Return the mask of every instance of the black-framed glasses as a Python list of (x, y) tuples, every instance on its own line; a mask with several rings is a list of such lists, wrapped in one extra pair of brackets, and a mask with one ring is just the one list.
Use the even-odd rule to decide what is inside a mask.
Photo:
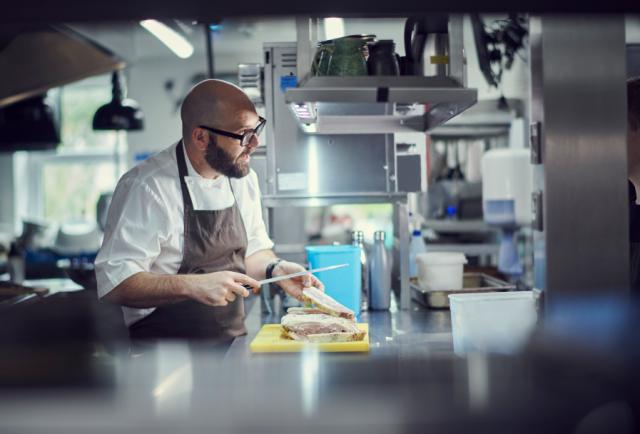
[(236, 139), (240, 141), (242, 147), (249, 145), (253, 139), (255, 137), (259, 136), (263, 129), (266, 123), (266, 119), (259, 116), (259, 123), (254, 129), (250, 129), (246, 131), (242, 134), (238, 134), (227, 131), (214, 128), (203, 125), (199, 125), (199, 127), (216, 134)]

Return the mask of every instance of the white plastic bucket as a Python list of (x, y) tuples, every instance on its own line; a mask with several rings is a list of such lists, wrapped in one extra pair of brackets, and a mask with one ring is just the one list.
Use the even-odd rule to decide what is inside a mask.
[(416, 258), (418, 269), (418, 279), (419, 285), (423, 290), (436, 291), (458, 290), (463, 288), (463, 269), (468, 260), (463, 253), (451, 252), (428, 252), (419, 254)]
[(449, 294), (454, 351), (459, 355), (475, 351), (511, 354), (518, 352), (527, 341), (537, 321), (536, 299), (532, 291), (518, 291), (514, 292), (501, 292), (474, 294)]

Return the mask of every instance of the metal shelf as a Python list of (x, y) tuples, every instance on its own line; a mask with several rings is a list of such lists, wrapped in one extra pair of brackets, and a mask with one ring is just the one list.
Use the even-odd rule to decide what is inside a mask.
[(282, 206), (325, 206), (337, 204), (359, 204), (382, 203), (393, 203), (397, 201), (406, 202), (407, 193), (368, 193), (364, 192), (362, 193), (336, 194), (332, 195), (279, 195), (275, 196), (271, 195), (264, 195), (262, 198), (262, 205), (267, 208), (274, 208)]
[(516, 117), (522, 117), (523, 107), (523, 101), (519, 99), (510, 99), (506, 100), (507, 108), (501, 109), (498, 100), (486, 100), (478, 101), (473, 107), (446, 123), (430, 131), (430, 135), (433, 139), (470, 138), (482, 138), (508, 135), (511, 123)]
[(402, 76), (312, 76), (298, 87), (287, 89), (285, 97), (287, 103), (322, 102), (377, 103), (426, 103), (430, 104), (453, 103), (473, 105), (477, 99), (477, 89), (463, 88), (454, 80), (446, 77)]
[[(445, 77), (389, 76), (327, 77), (318, 76), (309, 78), (298, 87), (286, 89), (285, 99), (305, 132), (321, 134), (350, 134), (428, 131), (440, 125), (469, 108), (477, 102), (477, 90), (460, 86), (456, 80)], [(419, 104), (424, 107), (424, 113), (417, 115), (413, 112), (378, 115), (356, 111), (359, 104)], [(355, 113), (332, 113), (323, 109), (323, 105), (332, 103), (353, 104), (356, 109)]]

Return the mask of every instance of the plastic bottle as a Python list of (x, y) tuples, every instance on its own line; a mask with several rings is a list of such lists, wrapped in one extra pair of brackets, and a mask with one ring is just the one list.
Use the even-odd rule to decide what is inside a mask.
[(374, 244), (371, 252), (370, 267), (370, 308), (378, 310), (387, 310), (390, 306), (391, 284), (391, 268), (389, 256), (385, 246), (385, 231), (376, 231), (374, 234)]
[(409, 275), (411, 277), (417, 277), (418, 273), (417, 268), (417, 261), (416, 259), (418, 254), (426, 252), (426, 246), (420, 229), (415, 229), (412, 233), (412, 237), (410, 243), (410, 252)]
[(369, 265), (368, 256), (364, 240), (364, 233), (361, 231), (352, 231), (352, 245), (360, 247), (361, 277), (361, 312), (369, 309), (369, 295), (370, 291), (369, 278)]

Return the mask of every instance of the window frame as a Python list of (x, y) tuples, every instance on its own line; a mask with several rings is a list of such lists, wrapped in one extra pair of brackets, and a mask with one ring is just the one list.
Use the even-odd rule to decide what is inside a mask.
[(27, 180), (26, 185), (17, 184), (16, 196), (18, 200), (22, 198), (26, 199), (26, 206), (18, 207), (25, 211), (27, 216), (32, 218), (45, 219), (44, 210), (45, 201), (43, 183), (42, 185), (44, 169), (46, 165), (76, 164), (87, 165), (109, 163), (114, 165), (114, 176), (117, 181), (123, 170), (122, 165), (126, 152), (121, 146), (118, 152), (105, 151), (79, 152), (60, 152), (52, 151), (24, 152), (23, 164), (18, 165), (20, 173), (18, 179)]

